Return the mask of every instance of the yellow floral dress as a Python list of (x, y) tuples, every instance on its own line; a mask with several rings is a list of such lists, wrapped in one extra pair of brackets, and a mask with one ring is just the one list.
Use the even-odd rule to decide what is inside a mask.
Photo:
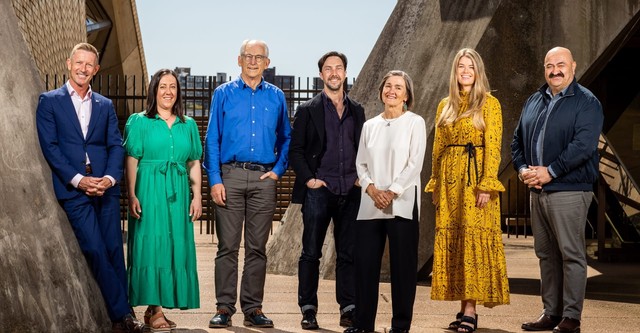
[[(509, 304), (509, 289), (500, 224), (500, 208), (498, 192), (506, 190), (497, 177), (501, 156), (502, 120), (500, 102), (493, 96), (487, 93), (487, 98), (482, 110), (486, 128), (484, 132), (474, 128), (471, 118), (461, 118), (451, 125), (442, 127), (436, 127), (432, 160), (432, 175), (425, 189), (426, 192), (434, 192), (436, 207), (436, 219), (431, 298), (435, 300), (474, 300), (487, 307), (503, 304)], [(476, 189), (492, 192), (489, 203), (483, 208), (476, 208)], [(449, 98), (445, 98), (438, 105), (436, 119), (438, 119)], [(466, 95), (462, 95), (461, 114), (467, 107)]]

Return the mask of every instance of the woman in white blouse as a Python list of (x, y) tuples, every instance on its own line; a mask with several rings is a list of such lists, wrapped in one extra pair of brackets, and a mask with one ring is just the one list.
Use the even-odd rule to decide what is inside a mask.
[(353, 327), (346, 329), (344, 333), (374, 332), (378, 298), (380, 269), (387, 236), (389, 240), (393, 316), (389, 333), (408, 332), (411, 324), (417, 279), (417, 254), (419, 234), (419, 217), (421, 184), (420, 177), (426, 146), (426, 126), (422, 117), (410, 111), (414, 101), (412, 80), (405, 72), (394, 70), (385, 75), (379, 87), (379, 97), (384, 105), (384, 111), (379, 115), (365, 122), (362, 132), (356, 162), (359, 181), (363, 192), (356, 225), (357, 238), (355, 254), (356, 268), (356, 313)]

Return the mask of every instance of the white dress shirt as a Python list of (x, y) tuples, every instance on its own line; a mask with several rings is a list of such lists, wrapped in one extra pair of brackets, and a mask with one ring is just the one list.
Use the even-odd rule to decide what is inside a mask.
[[(68, 90), (70, 96), (77, 116), (79, 121), (83, 136), (86, 139), (87, 134), (92, 111), (92, 91), (90, 86), (83, 99), (74, 89), (68, 80), (65, 85)], [(78, 185), (84, 175), (77, 173), (70, 182), (77, 189)], [(104, 175), (111, 181), (112, 187), (116, 182), (114, 178), (108, 175)], [(90, 164), (90, 160), (88, 154), (86, 154), (86, 165)]]

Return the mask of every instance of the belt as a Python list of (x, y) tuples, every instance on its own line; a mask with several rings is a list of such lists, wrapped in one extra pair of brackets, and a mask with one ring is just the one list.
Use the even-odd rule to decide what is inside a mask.
[(86, 164), (85, 167), (86, 176), (87, 175), (89, 175), (93, 173), (92, 170), (91, 166), (90, 164)]
[(232, 161), (228, 163), (225, 163), (235, 168), (241, 168), (244, 170), (256, 171), (267, 172), (272, 170), (274, 164), (259, 164), (257, 163), (245, 162)]
[(483, 145), (478, 145), (474, 146), (471, 142), (466, 143), (468, 144), (450, 144), (445, 147), (464, 147), (465, 151), (468, 155), (468, 164), (467, 169), (468, 179), (467, 186), (471, 186), (471, 174), (470, 165), (472, 158), (473, 160), (475, 169), (476, 183), (478, 179), (478, 169), (477, 162), (475, 154), (475, 148), (482, 148), (485, 146)]

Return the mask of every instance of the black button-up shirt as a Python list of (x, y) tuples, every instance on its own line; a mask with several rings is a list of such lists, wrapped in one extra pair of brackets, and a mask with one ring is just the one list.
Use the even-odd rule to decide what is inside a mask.
[(325, 117), (325, 129), (326, 147), (325, 152), (320, 161), (320, 164), (317, 170), (317, 178), (324, 180), (330, 192), (337, 195), (347, 195), (354, 185), (357, 175), (355, 163), (358, 142), (355, 142), (355, 121), (349, 109), (346, 94), (344, 96), (344, 111), (341, 119), (339, 118), (337, 111), (332, 102), (323, 91), (322, 95)]

